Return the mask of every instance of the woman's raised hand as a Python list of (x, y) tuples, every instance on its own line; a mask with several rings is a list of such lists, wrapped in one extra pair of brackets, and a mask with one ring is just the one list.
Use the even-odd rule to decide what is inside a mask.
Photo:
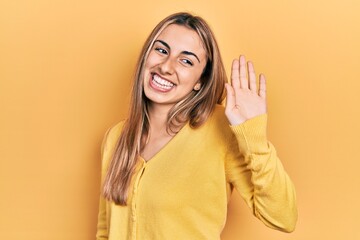
[(239, 59), (234, 59), (232, 64), (231, 79), (231, 85), (227, 83), (226, 85), (227, 95), (225, 113), (231, 125), (237, 125), (242, 123), (247, 120), (267, 112), (266, 95), (266, 85), (265, 76), (262, 74), (260, 74), (259, 79), (259, 90), (257, 90), (256, 77), (253, 64), (249, 60), (246, 65), (246, 61), (245, 58), (242, 54)]

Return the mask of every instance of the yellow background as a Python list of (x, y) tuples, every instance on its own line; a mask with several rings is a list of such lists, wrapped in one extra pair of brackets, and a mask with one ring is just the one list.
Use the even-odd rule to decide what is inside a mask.
[(297, 188), (299, 215), (296, 231), (288, 235), (268, 229), (250, 213), (236, 192), (231, 200), (228, 220), (222, 239), (307, 239), (360, 239), (359, 219), (360, 213), (360, 167), (359, 140), (360, 126), (360, 2), (356, 0), (251, 1), (167, 0), (140, 1), (30, 0), (1, 0), (0, 5), (0, 226), (1, 239), (54, 240), (83, 240), (94, 239), (98, 204), (100, 164), (100, 144), (105, 130), (124, 117), (128, 107), (130, 82), (136, 60), (146, 36), (159, 20), (173, 12), (188, 11), (201, 15), (210, 23), (216, 35), (228, 70), (232, 59), (242, 53), (254, 62), (257, 71), (265, 73), (268, 81), (269, 136)]

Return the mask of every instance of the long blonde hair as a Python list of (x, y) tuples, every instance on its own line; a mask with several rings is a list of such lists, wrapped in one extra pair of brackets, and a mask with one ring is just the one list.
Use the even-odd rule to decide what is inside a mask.
[(181, 12), (170, 15), (160, 22), (153, 30), (147, 39), (142, 49), (137, 65), (132, 88), (132, 92), (128, 117), (124, 123), (121, 134), (115, 148), (113, 156), (108, 168), (103, 187), (103, 194), (106, 199), (121, 205), (126, 205), (131, 179), (134, 173), (135, 168), (149, 132), (148, 101), (143, 91), (144, 66), (150, 50), (154, 42), (162, 31), (171, 24), (181, 25), (193, 30), (198, 34), (201, 40), (207, 56), (207, 63), (201, 76), (201, 89), (198, 91), (192, 91), (183, 99), (173, 106), (168, 115), (167, 126), (168, 132), (176, 133), (176, 129), (178, 129), (188, 122), (192, 128), (196, 128), (202, 125), (208, 118), (214, 109), (215, 105), (222, 103), (224, 96), (224, 87), (226, 80), (226, 74), (215, 37), (207, 23), (201, 17), (192, 15), (188, 13)]

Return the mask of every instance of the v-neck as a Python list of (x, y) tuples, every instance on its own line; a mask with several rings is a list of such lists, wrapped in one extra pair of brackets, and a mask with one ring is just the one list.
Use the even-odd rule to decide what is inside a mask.
[(139, 157), (144, 163), (149, 164), (149, 162), (151, 162), (160, 155), (164, 152), (174, 144), (176, 144), (175, 143), (181, 134), (182, 135), (189, 127), (188, 121), (180, 130), (180, 131), (176, 133), (174, 137), (173, 137), (157, 152), (150, 158), (147, 160), (140, 155), (139, 156)]

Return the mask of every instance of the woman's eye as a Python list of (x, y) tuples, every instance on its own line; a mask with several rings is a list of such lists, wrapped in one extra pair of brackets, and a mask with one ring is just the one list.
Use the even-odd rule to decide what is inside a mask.
[(190, 60), (186, 59), (182, 59), (181, 61), (187, 65), (192, 66), (193, 66), (193, 64)]
[(155, 50), (163, 54), (167, 54), (167, 51), (165, 49), (157, 47), (156, 49), (155, 47)]

